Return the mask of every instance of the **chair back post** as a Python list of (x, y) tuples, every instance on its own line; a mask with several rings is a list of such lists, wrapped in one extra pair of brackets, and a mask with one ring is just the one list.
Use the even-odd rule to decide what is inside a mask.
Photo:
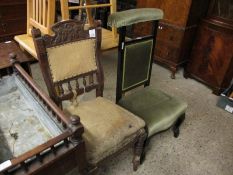
[(122, 26), (124, 27), (119, 28), (119, 36), (118, 53), (118, 62), (117, 75), (117, 79), (116, 96), (116, 102), (117, 104), (120, 99), (121, 99), (122, 95), (122, 84), (123, 68), (124, 46), (126, 34), (126, 26)]
[(52, 76), (50, 70), (48, 61), (47, 56), (46, 49), (44, 45), (41, 33), (42, 32), (38, 29), (33, 29), (32, 31), (32, 35), (35, 45), (35, 47), (37, 54), (39, 62), (42, 72), (42, 74), (44, 78), (44, 80), (47, 86), (47, 89), (52, 100), (60, 107), (61, 107), (61, 102), (57, 99), (57, 95), (55, 90), (54, 87), (52, 80)]
[(152, 66), (154, 61), (153, 57), (154, 57), (155, 46), (156, 44), (156, 40), (159, 22), (158, 20), (154, 20), (156, 21), (152, 21), (152, 31), (153, 41), (153, 45), (151, 57), (151, 61), (150, 66), (149, 75), (148, 82), (147, 80), (144, 86), (145, 86), (145, 87), (150, 85), (151, 74), (152, 70)]

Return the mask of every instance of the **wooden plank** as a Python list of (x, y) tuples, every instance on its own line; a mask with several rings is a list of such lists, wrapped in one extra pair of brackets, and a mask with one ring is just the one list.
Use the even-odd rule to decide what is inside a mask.
[(107, 50), (112, 49), (118, 47), (118, 35), (115, 40), (113, 37), (112, 32), (112, 31), (102, 28), (102, 37), (101, 46), (101, 50)]
[[(92, 13), (90, 8), (86, 8), (87, 17), (88, 21), (88, 24), (91, 26), (93, 26), (94, 22), (92, 17)], [(86, 0), (86, 5), (82, 7), (85, 7), (91, 4), (90, 0)]]
[(63, 20), (68, 20), (69, 18), (69, 13), (68, 0), (60, 0), (61, 7), (62, 19)]
[[(117, 4), (116, 0), (110, 0), (111, 7), (110, 10), (110, 14), (112, 14), (116, 12), (117, 10)], [(112, 36), (114, 40), (117, 38), (117, 29), (114, 27), (112, 27), (112, 35), (114, 36)]]
[(23, 34), (25, 35), (18, 35), (13, 38), (19, 43), (19, 44), (22, 50), (25, 50), (35, 58), (37, 59), (37, 56), (34, 44), (33, 39), (32, 37), (27, 35), (28, 34)]
[(33, 1), (31, 0), (27, 0), (27, 34), (30, 35), (31, 35), (31, 29), (30, 20), (28, 19), (33, 18), (33, 14), (34, 15), (32, 10), (34, 7)]
[(50, 29), (53, 24), (54, 24), (55, 20), (55, 0), (49, 0), (48, 2), (48, 6), (47, 21), (47, 26), (46, 26), (48, 29), (48, 34), (50, 34), (51, 36), (52, 32)]
[(46, 21), (47, 17), (46, 19), (47, 9), (46, 0), (43, 0), (43, 25), (46, 26), (47, 26), (46, 23), (47, 19)]
[(39, 23), (33, 19), (30, 19), (30, 24), (34, 27), (40, 29), (43, 34), (49, 34), (49, 28), (46, 27)]
[[(91, 5), (89, 1), (89, 3), (85, 3), (88, 5), (80, 6), (82, 5), (78, 6), (75, 6), (69, 7), (69, 11), (70, 10), (85, 9), (94, 8), (110, 7), (111, 7), (111, 4), (99, 4)], [(85, 1), (87, 2), (90, 0)]]
[(35, 3), (35, 12), (36, 10), (35, 16), (35, 20), (38, 21), (39, 21), (39, 0), (36, 0)]
[(33, 12), (33, 19), (36, 19), (36, 0), (31, 0), (28, 1), (31, 2), (32, 1), (33, 7), (32, 14)]
[(39, 21), (38, 21), (41, 25), (42, 23), (42, 1), (44, 0), (39, 0), (39, 11), (38, 9), (39, 14), (38, 12), (39, 17)]

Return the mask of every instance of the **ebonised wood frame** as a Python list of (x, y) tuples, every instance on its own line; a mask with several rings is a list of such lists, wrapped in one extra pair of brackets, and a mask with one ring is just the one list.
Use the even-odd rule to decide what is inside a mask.
[[(119, 28), (119, 36), (118, 55), (118, 59), (117, 78), (116, 97), (116, 102), (117, 104), (122, 97), (122, 94), (139, 86), (143, 85), (146, 86), (144, 87), (149, 86), (150, 82), (152, 68), (154, 52), (154, 48), (155, 48), (157, 32), (158, 24), (159, 20), (158, 22), (157, 20), (152, 22), (152, 29), (151, 35), (134, 39), (135, 40), (127, 41), (126, 40), (126, 26)], [(150, 40), (148, 39), (153, 39), (153, 43), (150, 66), (149, 69), (149, 76), (147, 80), (148, 81), (142, 82), (142, 83), (132, 87), (133, 88), (130, 88), (125, 91), (122, 90), (122, 85), (123, 67), (124, 58), (125, 46), (126, 44), (135, 43), (145, 40)]]
[(82, 138), (82, 134), (84, 131), (84, 129), (80, 122), (79, 117), (75, 116), (66, 116), (60, 108), (45, 94), (25, 71), (16, 60), (16, 54), (11, 54), (10, 56), (16, 76), (20, 78), (24, 82), (28, 89), (34, 93), (40, 102), (46, 107), (48, 111), (51, 111), (54, 117), (64, 128), (64, 132), (56, 137), (53, 138), (41, 145), (40, 145), (16, 158), (11, 159), (12, 165), (0, 172), (0, 175), (22, 175), (26, 174), (41, 175), (52, 175), (50, 174), (62, 175), (68, 172), (78, 165), (80, 173), (85, 173), (86, 168), (87, 164), (85, 154), (85, 144)]
[[(88, 39), (90, 38), (88, 30), (84, 30), (84, 25), (82, 22), (75, 20), (68, 20), (66, 21), (60, 22), (54, 25), (52, 29), (55, 34), (56, 35), (52, 36), (46, 35), (42, 36), (40, 31), (36, 29), (32, 30), (32, 33), (38, 57), (43, 76), (47, 86), (50, 96), (54, 101), (58, 105), (62, 108), (62, 101), (67, 100), (73, 99), (74, 95), (73, 91), (75, 90), (78, 96), (79, 95), (92, 90), (96, 90), (96, 96), (103, 96), (104, 81), (104, 77), (101, 63), (99, 58), (101, 42), (101, 31), (100, 22), (96, 21), (94, 29), (96, 30), (96, 43), (97, 47), (96, 50), (96, 54), (97, 70), (93, 71), (74, 77), (70, 78), (54, 83), (52, 79), (50, 68), (48, 62), (48, 58), (46, 48), (56, 46), (67, 43), (72, 42)], [(139, 132), (137, 137), (130, 143), (120, 150), (116, 151), (116, 153), (108, 157), (109, 158), (117, 154), (130, 146), (134, 148), (133, 168), (136, 171), (140, 163), (143, 150), (144, 142), (147, 136), (145, 130), (141, 129)], [(102, 164), (107, 158), (97, 163), (97, 165), (90, 165), (89, 173), (95, 172), (98, 166)], [(85, 88), (80, 88), (77, 80), (83, 79), (83, 84)], [(62, 85), (66, 84), (68, 87), (68, 91), (66, 94), (62, 86)], [(75, 89), (72, 89), (70, 81), (74, 81), (76, 85)], [(93, 81), (94, 73), (96, 76), (96, 82)], [(89, 81), (85, 80), (88, 76)], [(67, 29), (69, 30), (64, 30), (64, 28)]]

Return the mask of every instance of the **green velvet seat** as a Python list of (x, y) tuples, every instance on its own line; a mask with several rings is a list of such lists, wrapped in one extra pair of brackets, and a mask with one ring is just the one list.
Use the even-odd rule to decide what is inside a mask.
[(148, 137), (149, 137), (159, 132), (167, 129), (171, 127), (180, 117), (184, 115), (187, 107), (187, 103), (183, 101), (173, 97), (157, 89), (149, 88), (151, 87), (147, 87), (145, 88), (137, 91), (133, 93), (121, 98), (118, 104), (128, 110), (140, 117), (144, 120), (147, 126), (148, 133)]

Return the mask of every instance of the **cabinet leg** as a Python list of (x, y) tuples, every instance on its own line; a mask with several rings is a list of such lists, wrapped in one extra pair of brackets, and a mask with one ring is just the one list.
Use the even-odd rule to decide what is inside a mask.
[(184, 69), (183, 73), (183, 77), (186, 79), (190, 78), (189, 77), (189, 74), (187, 70)]
[(171, 79), (175, 79), (176, 78), (175, 75), (177, 71), (177, 67), (172, 67), (170, 68), (172, 72), (171, 75)]
[(213, 92), (212, 93), (218, 96), (220, 95), (222, 91), (221, 90), (220, 88), (213, 88)]

